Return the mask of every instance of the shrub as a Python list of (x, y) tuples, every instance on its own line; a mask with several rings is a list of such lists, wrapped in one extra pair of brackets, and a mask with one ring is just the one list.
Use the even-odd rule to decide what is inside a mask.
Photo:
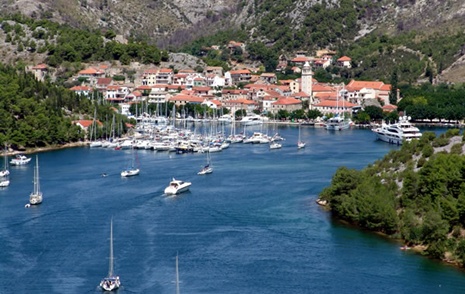
[(434, 139), (433, 144), (432, 142), (433, 147), (441, 147), (445, 146), (449, 144), (449, 139), (445, 137), (441, 137)]
[(462, 154), (462, 149), (463, 143), (456, 143), (458, 144), (454, 144), (451, 148), (450, 153), (453, 154), (460, 154), (458, 155)]
[(417, 168), (421, 168), (426, 162), (426, 158), (423, 156), (418, 160), (417, 164)]
[(422, 150), (423, 156), (423, 157), (427, 158), (434, 154), (434, 148), (430, 145), (428, 144), (424, 146)]

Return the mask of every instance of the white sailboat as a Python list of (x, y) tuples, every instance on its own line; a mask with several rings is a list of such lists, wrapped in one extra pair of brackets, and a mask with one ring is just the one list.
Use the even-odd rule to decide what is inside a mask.
[(5, 146), (4, 163), (4, 169), (0, 171), (0, 178), (1, 176), (0, 183), (0, 187), (5, 187), (9, 186), (10, 183), (9, 176), (10, 173), (8, 167), (7, 150)]
[(36, 155), (36, 165), (34, 171), (34, 187), (33, 191), (30, 195), (29, 200), (30, 205), (37, 205), (41, 203), (42, 203), (43, 198), (43, 194), (40, 190), (39, 171), (39, 166), (38, 155)]
[(207, 161), (206, 165), (202, 167), (202, 169), (196, 174), (200, 175), (211, 174), (213, 172), (213, 168), (211, 166), (211, 162), (210, 153), (211, 152), (207, 151)]
[[(97, 119), (96, 121), (97, 113), (97, 109), (95, 109), (93, 121), (92, 126), (91, 136), (90, 141), (89, 147), (94, 148), (98, 147), (102, 147), (102, 142), (99, 140), (97, 140)], [(93, 142), (92, 140), (93, 138)]]
[(4, 158), (4, 169), (0, 171), (0, 177), (7, 177), (10, 173), (8, 167), (8, 166), (7, 149), (5, 145)]
[(336, 112), (335, 116), (328, 119), (326, 123), (325, 128), (328, 130), (334, 130), (338, 131), (348, 129), (350, 128), (350, 121), (349, 119), (345, 117), (345, 109), (344, 104), (345, 100), (346, 99), (342, 98), (342, 116), (340, 116), (339, 109), (339, 102), (340, 92), (338, 88), (337, 93), (337, 100)]
[[(135, 154), (132, 158), (130, 165), (126, 169), (121, 172), (121, 176), (124, 177), (128, 177), (138, 175), (140, 171), (141, 170), (137, 167), (136, 166), (138, 162), (137, 157), (137, 153), (135, 152), (133, 151)], [(137, 158), (135, 159), (134, 157), (135, 157)]]
[(298, 149), (304, 148), (306, 145), (306, 143), (301, 140), (301, 124), (299, 124), (298, 140), (297, 145)]
[(114, 275), (113, 262), (114, 259), (113, 254), (113, 221), (111, 220), (110, 241), (110, 246), (109, 267), (109, 271), (107, 277), (106, 277), (100, 282), (100, 286), (103, 290), (107, 291), (111, 291), (116, 290), (120, 287), (121, 284), (119, 276)]

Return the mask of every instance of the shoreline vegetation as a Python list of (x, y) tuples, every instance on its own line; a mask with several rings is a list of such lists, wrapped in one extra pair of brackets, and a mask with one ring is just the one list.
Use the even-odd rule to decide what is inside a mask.
[(362, 229), (375, 232), (402, 243), (401, 250), (410, 250), (461, 268), (465, 267), (465, 155), (465, 139), (458, 129), (450, 129), (438, 137), (432, 132), (424, 132), (421, 139), (403, 143), (400, 150), (390, 152), (384, 157), (360, 171), (341, 167), (336, 171), (329, 186), (323, 189), (317, 200), (318, 204), (325, 207), (336, 218)]

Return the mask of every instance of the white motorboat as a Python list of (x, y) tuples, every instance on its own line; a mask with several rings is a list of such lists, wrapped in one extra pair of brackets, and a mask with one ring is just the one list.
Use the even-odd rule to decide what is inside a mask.
[(400, 118), (398, 122), (393, 124), (386, 124), (383, 122), (381, 126), (372, 130), (377, 136), (379, 140), (393, 144), (401, 145), (405, 141), (409, 141), (421, 138), (422, 134), (418, 128), (414, 126), (410, 123), (410, 117), (405, 116)]
[(4, 178), (0, 180), (0, 186), (1, 188), (9, 186), (10, 182), (7, 178)]
[(31, 158), (25, 157), (27, 156), (20, 154), (18, 154), (14, 157), (16, 158), (11, 159), (10, 164), (13, 165), (23, 165), (28, 164), (31, 160)]
[(39, 172), (39, 166), (38, 159), (38, 155), (36, 155), (36, 164), (34, 172), (34, 186), (33, 191), (30, 195), (29, 199), (29, 203), (32, 205), (36, 205), (42, 203), (43, 197), (43, 195), (41, 191), (40, 192)]
[(282, 148), (282, 144), (281, 144), (277, 142), (272, 142), (270, 145), (270, 149), (278, 149)]
[(242, 125), (246, 125), (247, 126), (263, 124), (264, 121), (269, 119), (268, 118), (260, 116), (261, 115), (247, 115), (242, 118), (240, 122)]
[(270, 143), (270, 138), (266, 135), (260, 132), (254, 132), (251, 136), (243, 141), (243, 143), (264, 144)]
[(121, 284), (119, 276), (114, 275), (113, 268), (113, 259), (114, 261), (113, 254), (113, 223), (111, 219), (110, 241), (110, 248), (109, 267), (109, 271), (107, 277), (106, 277), (100, 282), (100, 286), (103, 290), (108, 291), (112, 291), (117, 290), (120, 286)]
[(173, 195), (181, 193), (186, 191), (189, 190), (190, 187), (192, 183), (179, 180), (177, 180), (174, 178), (173, 178), (169, 185), (165, 188), (164, 193), (168, 195)]

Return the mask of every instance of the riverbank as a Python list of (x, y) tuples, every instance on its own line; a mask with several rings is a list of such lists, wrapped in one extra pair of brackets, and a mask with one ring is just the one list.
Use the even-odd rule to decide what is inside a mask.
[[(31, 154), (41, 152), (71, 148), (87, 146), (90, 143), (83, 141), (79, 141), (81, 142), (76, 142), (68, 143), (61, 145), (51, 145), (44, 147), (31, 148), (27, 148), (24, 150), (13, 150), (9, 149), (6, 153), (8, 156), (19, 154)], [(5, 154), (5, 152), (2, 153)]]

